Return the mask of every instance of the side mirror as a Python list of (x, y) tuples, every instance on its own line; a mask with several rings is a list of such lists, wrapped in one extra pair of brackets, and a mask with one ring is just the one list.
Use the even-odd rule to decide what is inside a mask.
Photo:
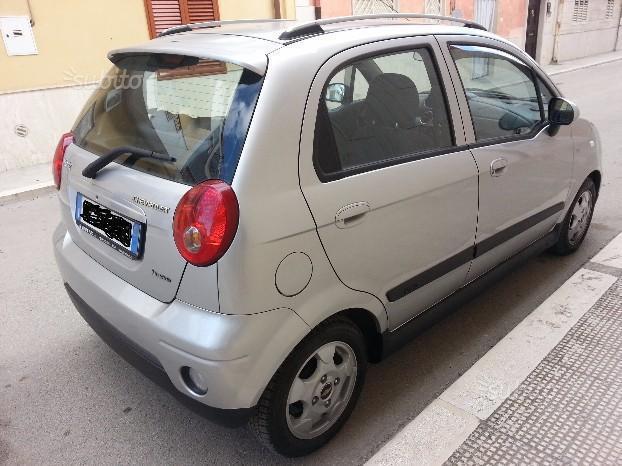
[(556, 126), (562, 126), (569, 125), (577, 119), (579, 115), (579, 111), (575, 104), (565, 99), (557, 97), (555, 97), (550, 100), (548, 113), (549, 117), (549, 124)]
[(343, 104), (345, 99), (346, 88), (345, 84), (341, 83), (333, 83), (328, 85), (325, 99), (327, 102), (331, 102), (341, 104)]

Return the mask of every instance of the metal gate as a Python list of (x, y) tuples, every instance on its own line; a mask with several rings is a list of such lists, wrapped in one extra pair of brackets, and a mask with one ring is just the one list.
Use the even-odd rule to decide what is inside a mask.
[(475, 21), (483, 26), (491, 32), (494, 24), (495, 6), (496, 0), (477, 0), (475, 6)]
[(353, 15), (380, 14), (383, 13), (394, 13), (398, 11), (398, 4), (397, 0), (352, 0)]
[(439, 15), (443, 14), (442, 4), (442, 0), (425, 0), (425, 13), (428, 14)]

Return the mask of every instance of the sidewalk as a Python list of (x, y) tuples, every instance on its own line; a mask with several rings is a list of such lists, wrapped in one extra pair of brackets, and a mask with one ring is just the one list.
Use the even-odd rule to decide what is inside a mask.
[(51, 163), (47, 163), (24, 168), (0, 172), (0, 204), (16, 199), (27, 198), (32, 198), (47, 192), (52, 192), (54, 188)]
[(586, 57), (557, 64), (545, 65), (541, 67), (551, 76), (554, 76), (558, 74), (570, 72), (586, 68), (600, 65), (622, 59), (622, 50)]
[(412, 465), (551, 464), (622, 464), (622, 234), (620, 234), (493, 348), (381, 449), (367, 464), (373, 465)]

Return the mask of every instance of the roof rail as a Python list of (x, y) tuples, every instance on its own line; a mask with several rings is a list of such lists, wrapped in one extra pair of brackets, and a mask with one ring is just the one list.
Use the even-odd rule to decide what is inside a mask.
[(283, 32), (278, 38), (282, 40), (289, 40), (313, 34), (320, 34), (324, 32), (323, 25), (327, 25), (353, 21), (377, 19), (432, 19), (436, 20), (461, 23), (463, 26), (486, 31), (486, 28), (478, 23), (468, 20), (447, 16), (410, 13), (388, 13), (384, 14), (377, 14), (329, 18), (306, 22), (293, 27)]
[(241, 20), (234, 20), (212, 21), (207, 22), (193, 23), (171, 27), (158, 34), (159, 37), (185, 32), (189, 32), (198, 29), (218, 27), (218, 26), (232, 24), (251, 24), (256, 23), (279, 22), (292, 21), (285, 19), (243, 19)]

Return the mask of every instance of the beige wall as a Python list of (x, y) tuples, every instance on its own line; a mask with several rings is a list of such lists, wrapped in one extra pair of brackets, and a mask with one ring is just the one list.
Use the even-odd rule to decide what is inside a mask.
[[(30, 0), (35, 24), (33, 29), (39, 54), (30, 56), (7, 56), (5, 48), (0, 44), (0, 92), (77, 84), (77, 81), (96, 81), (109, 66), (106, 55), (110, 49), (147, 40), (148, 34), (146, 17), (143, 0)], [(0, 16), (28, 15), (27, 0), (0, 0)]]
[[(3, 144), (0, 148), (0, 172), (50, 162), (59, 136), (69, 130), (88, 95), (92, 92), (92, 86), (77, 86), (82, 83), (98, 81), (110, 66), (106, 57), (108, 50), (148, 40), (148, 31), (144, 0), (31, 0), (32, 11), (35, 22), (34, 31), (39, 55), (8, 57), (4, 46), (0, 43), (0, 138)], [(262, 18), (274, 18), (274, 0), (219, 0), (221, 19)], [(0, 0), (0, 16), (28, 15), (27, 0)], [(295, 18), (295, 0), (281, 0), (281, 18)], [(29, 133), (23, 138), (15, 133), (16, 125), (24, 125)]]
[[(106, 56), (109, 50), (119, 47), (148, 40), (148, 30), (144, 0), (30, 0), (35, 24), (33, 29), (39, 55), (8, 57), (4, 48), (0, 43), (0, 92), (45, 88), (97, 81), (109, 66)], [(219, 0), (221, 19), (257, 18), (274, 18), (273, 0)], [(0, 16), (28, 15), (27, 0), (0, 0)], [(286, 18), (295, 18), (295, 0), (281, 0), (281, 17)]]
[[(219, 0), (219, 8), (221, 20), (242, 19), (253, 19), (274, 18), (274, 4), (273, 0)], [(281, 18), (295, 19), (295, 0), (281, 0)]]

